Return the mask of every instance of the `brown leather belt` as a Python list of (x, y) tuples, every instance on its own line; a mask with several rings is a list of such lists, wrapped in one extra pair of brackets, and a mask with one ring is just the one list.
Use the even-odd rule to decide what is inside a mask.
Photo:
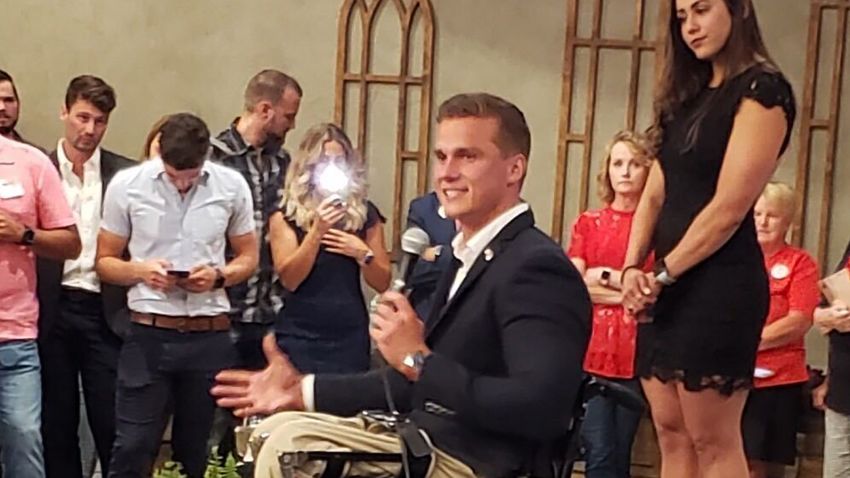
[(182, 332), (227, 331), (230, 327), (230, 318), (225, 314), (220, 314), (213, 316), (198, 316), (194, 317), (182, 316), (169, 316), (165, 315), (133, 312), (131, 311), (131, 321), (139, 324)]

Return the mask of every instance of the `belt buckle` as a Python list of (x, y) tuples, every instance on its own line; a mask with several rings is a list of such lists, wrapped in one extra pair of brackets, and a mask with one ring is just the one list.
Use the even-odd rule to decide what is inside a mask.
[(177, 319), (177, 321), (176, 328), (178, 332), (183, 333), (185, 333), (189, 331), (188, 322), (189, 319), (185, 318), (187, 317), (181, 317)]

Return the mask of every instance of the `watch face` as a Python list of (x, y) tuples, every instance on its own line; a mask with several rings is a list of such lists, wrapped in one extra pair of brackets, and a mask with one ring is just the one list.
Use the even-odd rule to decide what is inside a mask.
[(27, 228), (22, 236), (21, 243), (25, 245), (32, 245), (34, 241), (35, 234), (33, 230), (28, 228)]
[(402, 364), (410, 368), (414, 368), (415, 364), (415, 362), (414, 358), (412, 354), (407, 354), (403, 359)]

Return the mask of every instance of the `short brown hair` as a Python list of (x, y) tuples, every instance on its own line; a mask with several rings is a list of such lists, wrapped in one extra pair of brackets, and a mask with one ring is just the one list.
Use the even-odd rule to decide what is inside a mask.
[(524, 115), (518, 107), (504, 99), (487, 93), (468, 93), (456, 95), (443, 102), (438, 109), (437, 124), (446, 119), (471, 117), (480, 118), (493, 118), (498, 120), (499, 128), (495, 142), (502, 152), (508, 154), (522, 154), (528, 159), (531, 146), (531, 138), (529, 128)]
[(606, 146), (605, 151), (606, 158), (602, 163), (597, 178), (598, 197), (606, 204), (610, 204), (615, 199), (615, 193), (611, 183), (609, 168), (611, 160), (611, 153), (614, 146), (619, 143), (623, 143), (627, 145), (639, 163), (649, 168), (653, 159), (653, 148), (650, 140), (646, 135), (628, 130), (623, 130), (616, 133)]
[(244, 107), (246, 111), (253, 111), (253, 108), (261, 101), (268, 101), (274, 104), (278, 102), (287, 89), (291, 89), (295, 91), (299, 97), (303, 96), (302, 88), (296, 80), (290, 76), (278, 70), (270, 69), (265, 69), (255, 75), (250, 79), (245, 91), (244, 98), (245, 102)]
[(11, 75), (7, 72), (1, 69), (0, 70), (0, 82), (8, 81), (9, 82), (16, 101), (19, 101), (18, 93), (16, 88), (15, 83)]
[(69, 111), (73, 104), (79, 100), (84, 100), (90, 103), (103, 113), (109, 115), (117, 105), (115, 92), (113, 88), (102, 79), (98, 77), (90, 75), (83, 75), (75, 77), (71, 80), (66, 91), (65, 100), (65, 106)]
[(167, 117), (160, 128), (160, 156), (165, 164), (169, 165), (178, 170), (193, 169), (202, 166), (207, 157), (210, 147), (210, 133), (205, 123), (198, 117), (190, 113), (177, 113)]

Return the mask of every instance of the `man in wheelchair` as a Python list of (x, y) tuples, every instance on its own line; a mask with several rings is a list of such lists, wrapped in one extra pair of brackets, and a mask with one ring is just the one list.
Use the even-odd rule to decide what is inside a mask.
[[(590, 302), (582, 279), (558, 245), (536, 227), (529, 205), (519, 198), (528, 165), (530, 134), (523, 114), (514, 104), (485, 93), (455, 95), (440, 106), (437, 121), (433, 183), (447, 215), (457, 221), (460, 230), (453, 243), (456, 260), (440, 281), (430, 316), (423, 323), (401, 293), (386, 292), (371, 317), (371, 335), (388, 366), (362, 375), (300, 375), (269, 336), (263, 344), (270, 365), (260, 372), (226, 371), (219, 374), (213, 392), (220, 406), (233, 408), (238, 416), (270, 415), (254, 430), (253, 443), (264, 442), (255, 458), (255, 477), (318, 476), (329, 471), (307, 451), (351, 451), (367, 454), (349, 462), (341, 472), (349, 476), (409, 476), (425, 462), (424, 475), (434, 478), (552, 476), (550, 462), (569, 429), (583, 381), (582, 364), (589, 335)], [(361, 412), (365, 410), (383, 410), (393, 424)]]

